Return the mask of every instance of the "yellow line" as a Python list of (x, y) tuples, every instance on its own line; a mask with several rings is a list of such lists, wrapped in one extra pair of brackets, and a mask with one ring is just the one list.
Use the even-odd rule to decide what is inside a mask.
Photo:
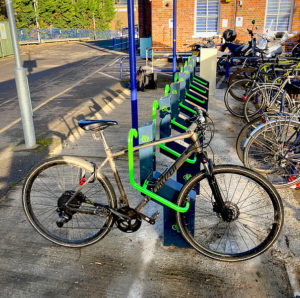
[(3, 105), (16, 99), (17, 98), (14, 98), (7, 100), (4, 102), (0, 104), (0, 107)]
[[(33, 112), (37, 111), (39, 109), (51, 101), (64, 94), (80, 84), (81, 83), (87, 79), (103, 69), (108, 66), (108, 64), (112, 62), (110, 62), (95, 71), (84, 78), (80, 80), (70, 87), (61, 92), (56, 95), (52, 97), (51, 97), (44, 102), (33, 109)], [(21, 121), (21, 120), (20, 116), (19, 118), (9, 124), (0, 130), (0, 134), (4, 132), (13, 126)]]

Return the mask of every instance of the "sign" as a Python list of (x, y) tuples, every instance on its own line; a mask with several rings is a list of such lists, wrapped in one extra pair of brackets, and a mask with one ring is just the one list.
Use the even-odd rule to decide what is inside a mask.
[(222, 19), (222, 27), (224, 28), (228, 27), (228, 19)]
[(1, 39), (7, 39), (7, 36), (5, 28), (5, 24), (4, 23), (0, 23), (0, 31)]
[(236, 27), (242, 27), (243, 25), (243, 17), (236, 17)]
[(173, 28), (173, 19), (169, 19), (169, 28)]

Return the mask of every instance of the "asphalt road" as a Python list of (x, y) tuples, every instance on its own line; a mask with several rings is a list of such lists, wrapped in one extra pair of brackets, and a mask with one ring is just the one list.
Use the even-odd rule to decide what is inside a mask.
[[(48, 124), (55, 118), (61, 117), (83, 102), (96, 96), (105, 88), (107, 89), (113, 84), (118, 81), (119, 75), (119, 62), (114, 63), (123, 53), (117, 53), (100, 48), (96, 42), (86, 42), (84, 43), (62, 43), (39, 45), (34, 45), (21, 47), (23, 66), (27, 72), (32, 103), (34, 123), (37, 137), (41, 136), (48, 132)], [(14, 78), (14, 61), (13, 57), (8, 57), (0, 61), (0, 151), (11, 144), (15, 145), (23, 142), (23, 133), (17, 96)]]
[[(79, 110), (83, 103), (88, 103), (93, 111), (98, 111), (102, 109), (95, 100), (101, 97), (103, 105), (117, 96), (124, 88), (118, 84), (114, 87), (119, 82), (120, 70), (119, 58), (125, 53), (111, 51), (101, 48), (97, 42), (72, 43), (63, 43), (34, 45), (21, 47), (22, 61), (23, 65), (26, 70), (28, 78), (32, 104), (35, 132), (38, 143), (47, 145), (55, 138), (61, 143), (68, 139), (72, 131), (68, 119), (72, 118), (71, 127), (75, 126), (78, 119), (84, 117), (80, 115), (73, 118), (74, 111)], [(31, 152), (24, 150), (24, 137), (14, 77), (14, 56), (0, 59), (0, 181), (0, 198), (12, 186), (23, 178), (34, 165), (49, 154), (49, 146)], [(87, 117), (94, 113), (86, 113)]]

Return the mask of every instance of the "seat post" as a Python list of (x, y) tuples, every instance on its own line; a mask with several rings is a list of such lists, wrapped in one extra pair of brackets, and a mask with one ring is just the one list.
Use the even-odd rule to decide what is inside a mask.
[(108, 151), (111, 153), (110, 147), (108, 145), (105, 138), (104, 132), (103, 130), (99, 130), (99, 134), (100, 134), (103, 145), (104, 148), (107, 153), (108, 153)]

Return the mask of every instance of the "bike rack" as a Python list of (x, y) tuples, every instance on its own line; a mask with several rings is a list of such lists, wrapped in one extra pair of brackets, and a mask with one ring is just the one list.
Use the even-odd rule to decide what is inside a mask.
[[(187, 212), (190, 206), (190, 204), (188, 201), (184, 207), (181, 207), (173, 203), (159, 195), (148, 190), (147, 187), (149, 181), (145, 180), (144, 184), (142, 186), (135, 182), (134, 177), (134, 163), (133, 152), (135, 151), (133, 147), (133, 138), (138, 138), (138, 132), (134, 129), (130, 129), (128, 137), (128, 151), (129, 173), (129, 179), (132, 186), (134, 188), (149, 197), (174, 210), (178, 212), (184, 213)], [(142, 150), (144, 149), (139, 149)]]
[[(176, 200), (183, 185), (195, 174), (199, 172), (200, 168), (200, 164), (195, 155), (186, 160), (185, 164), (177, 171), (176, 180), (169, 179), (164, 186), (155, 194), (147, 188), (152, 179), (157, 179), (161, 174), (156, 171), (156, 152), (155, 145), (140, 149), (141, 144), (146, 144), (156, 139), (157, 125), (157, 114), (159, 110), (159, 130), (160, 138), (169, 137), (172, 129), (182, 132), (185, 132), (187, 128), (184, 121), (184, 118), (180, 117), (180, 113), (190, 116), (196, 114), (194, 107), (199, 106), (207, 109), (208, 105), (209, 83), (205, 80), (195, 75), (196, 63), (196, 57), (190, 57), (181, 71), (175, 74), (174, 81), (171, 85), (166, 85), (164, 95), (159, 101), (155, 100), (152, 107), (152, 120), (143, 124), (137, 130), (133, 129), (129, 130), (128, 141), (129, 179), (132, 186), (144, 195), (156, 200), (159, 204), (163, 205), (164, 211), (164, 245), (175, 245), (179, 247), (190, 247), (178, 234), (179, 232), (173, 210), (184, 213), (187, 212), (190, 219), (188, 226), (192, 234), (194, 233), (194, 214), (196, 193), (200, 190), (193, 190), (189, 193), (190, 201), (183, 207), (176, 205)], [(159, 152), (174, 160), (178, 158), (186, 148), (185, 146), (176, 142), (158, 144)], [(134, 169), (133, 152), (139, 150), (140, 168), (140, 184), (136, 183), (134, 179)], [(138, 137), (140, 146), (137, 149), (133, 147), (133, 139)], [(191, 141), (185, 140), (188, 144)]]

